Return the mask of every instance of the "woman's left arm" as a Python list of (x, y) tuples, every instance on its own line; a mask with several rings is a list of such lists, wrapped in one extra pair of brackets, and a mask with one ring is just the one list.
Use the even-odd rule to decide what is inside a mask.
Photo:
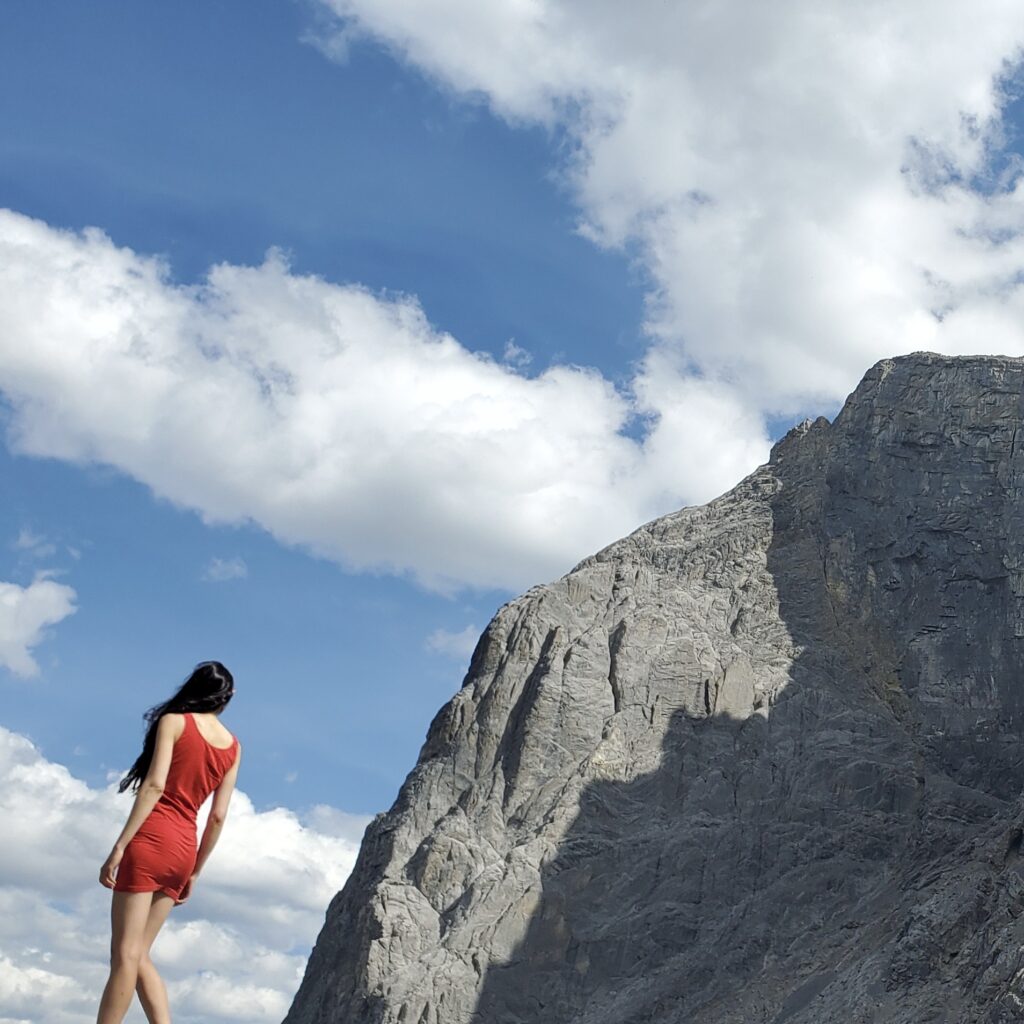
[(158, 723), (154, 753), (147, 775), (140, 786), (127, 821), (110, 854), (100, 870), (100, 883), (109, 889), (114, 887), (117, 868), (122, 860), (125, 849), (155, 806), (163, 792), (169, 770), (174, 744), (183, 732), (184, 720), (180, 714), (164, 714)]

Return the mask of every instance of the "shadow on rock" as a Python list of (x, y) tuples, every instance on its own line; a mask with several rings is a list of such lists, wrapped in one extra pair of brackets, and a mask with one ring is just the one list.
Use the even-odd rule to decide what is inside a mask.
[[(706, 680), (704, 701), (671, 714), (657, 767), (634, 778), (589, 781), (582, 791), (578, 815), (542, 869), (539, 903), (512, 958), (487, 969), (473, 1019), (481, 1024), (679, 1024), (970, 1021), (1011, 1021), (1022, 1017), (1020, 844), (1024, 683), (1024, 506), (1022, 495), (1020, 369), (941, 362), (879, 365), (870, 373), (834, 423), (805, 424), (776, 446), (770, 467), (777, 489), (766, 497), (773, 521), (766, 565), (795, 654), (785, 683), (764, 706), (716, 707), (722, 681)], [(739, 648), (757, 649), (758, 609), (739, 604), (731, 630)], [(979, 401), (957, 405), (958, 374), (975, 373)]]

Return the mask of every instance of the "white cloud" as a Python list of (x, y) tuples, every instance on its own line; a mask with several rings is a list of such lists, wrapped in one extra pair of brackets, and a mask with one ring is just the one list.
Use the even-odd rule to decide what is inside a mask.
[[(176, 1020), (191, 1024), (201, 1021), (279, 1022), (299, 984), (307, 953), (322, 923), (324, 908), (350, 872), (367, 819), (320, 806), (301, 818), (287, 809), (257, 812), (242, 791), (235, 796), (223, 836), (189, 902), (174, 910), (153, 951), (169, 987)], [(26, 738), (0, 727), (0, 818), (5, 824), (4, 842), (0, 846), (0, 1019), (29, 1019), (35, 1024), (83, 1024), (93, 1020), (107, 969), (109, 893), (96, 882), (99, 867), (126, 816), (131, 801), (112, 786), (101, 790), (89, 787), (62, 766), (47, 760)], [(137, 1006), (128, 1019), (133, 1024), (143, 1021)]]
[[(258, 267), (216, 266), (202, 287), (175, 287), (162, 263), (116, 246), (96, 229), (73, 235), (11, 212), (0, 212), (0, 386), (10, 406), (10, 441), (22, 453), (112, 464), (212, 522), (256, 521), (286, 543), (301, 544), (348, 567), (410, 573), (439, 589), (467, 584), (520, 587), (568, 569), (574, 561), (663, 510), (721, 492), (765, 457), (768, 446), (760, 423), (710, 387), (701, 397), (706, 415), (688, 420), (687, 447), (652, 475), (645, 447), (621, 432), (638, 409), (595, 371), (556, 365), (533, 379), (487, 356), (472, 353), (430, 325), (415, 301), (292, 274), (277, 254)], [(712, 459), (699, 454), (710, 429), (721, 440)]]
[(368, 823), (367, 817), (360, 815), (354, 815), (331, 806), (321, 804), (313, 807), (304, 817), (305, 824), (320, 834), (346, 840), (357, 847), (361, 844), (363, 834)]
[[(461, 95), (482, 100), (511, 122), (540, 122), (568, 132), (570, 161), (561, 169), (580, 206), (582, 231), (602, 246), (630, 246), (652, 275), (648, 325), (654, 348), (636, 382), (641, 394), (726, 390), (752, 416), (833, 410), (868, 366), (881, 357), (923, 349), (955, 354), (983, 351), (1024, 353), (1024, 194), (1020, 158), (1008, 153), (1000, 114), (1024, 40), (1024, 9), (1013, 0), (868, 3), (729, 0), (709, 4), (494, 0), (321, 0), (347, 38), (374, 38)], [(700, 462), (681, 467), (688, 479), (702, 480)], [(722, 444), (700, 431), (701, 445)]]
[(339, 56), (358, 35), (375, 38), (456, 93), (480, 100), (514, 123), (543, 123), (568, 136), (563, 177), (579, 204), (581, 230), (599, 245), (627, 248), (649, 273), (648, 351), (638, 354), (635, 377), (620, 391), (593, 371), (560, 365), (528, 378), (510, 348), (504, 363), (471, 352), (430, 324), (414, 300), (292, 274), (278, 255), (257, 268), (219, 265), (198, 288), (175, 287), (162, 263), (116, 247), (96, 229), (74, 236), (9, 212), (0, 218), (0, 386), (11, 408), (12, 442), (23, 452), (113, 465), (213, 522), (255, 521), (279, 538), (354, 568), (411, 574), (429, 586), (490, 585), (517, 588), (551, 576), (655, 514), (723, 492), (768, 455), (764, 417), (830, 413), (877, 358), (914, 350), (1024, 352), (1024, 187), (1006, 154), (1000, 117), (1008, 73), (1024, 39), (1024, 12), (1014, 0), (865, 3), (727, 0), (714, 4), (553, 0), (323, 0), (318, 11), (338, 18), (318, 35), (323, 52)]
[(203, 570), (202, 577), (207, 582), (223, 582), (238, 579), (245, 579), (248, 575), (248, 567), (244, 560), (239, 557), (224, 559), (213, 557)]
[(467, 660), (472, 654), (480, 634), (480, 630), (474, 625), (470, 624), (460, 631), (456, 632), (451, 632), (441, 628), (435, 630), (427, 637), (426, 646), (428, 650), (461, 661)]
[(41, 574), (26, 588), (10, 582), (0, 581), (0, 665), (21, 676), (33, 676), (39, 673), (39, 666), (30, 652), (45, 639), (47, 629), (75, 612), (76, 592), (69, 586), (57, 583)]

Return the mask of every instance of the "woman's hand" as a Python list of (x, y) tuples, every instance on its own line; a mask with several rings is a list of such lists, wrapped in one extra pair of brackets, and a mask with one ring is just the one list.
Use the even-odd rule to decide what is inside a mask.
[(123, 856), (123, 850), (119, 847), (115, 845), (107, 859), (101, 867), (99, 877), (100, 884), (105, 887), (113, 889), (116, 881), (116, 873)]
[(184, 903), (188, 899), (191, 894), (194, 882), (195, 882), (199, 874), (192, 874), (179, 894), (177, 901), (178, 904)]

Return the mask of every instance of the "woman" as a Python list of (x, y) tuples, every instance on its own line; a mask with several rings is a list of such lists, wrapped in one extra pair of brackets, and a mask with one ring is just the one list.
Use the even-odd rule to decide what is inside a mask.
[[(111, 972), (100, 1003), (97, 1024), (121, 1024), (136, 990), (150, 1024), (170, 1024), (166, 989), (148, 953), (172, 906), (184, 902), (220, 836), (236, 781), (240, 757), (240, 743), (217, 719), (234, 694), (233, 676), (220, 662), (201, 662), (171, 699), (146, 711), (148, 725), (142, 752), (120, 784), (120, 792), (131, 787), (137, 793), (131, 813), (100, 873), (100, 883), (114, 890), (112, 900)], [(215, 794), (207, 823), (197, 850), (196, 812), (211, 792)]]

